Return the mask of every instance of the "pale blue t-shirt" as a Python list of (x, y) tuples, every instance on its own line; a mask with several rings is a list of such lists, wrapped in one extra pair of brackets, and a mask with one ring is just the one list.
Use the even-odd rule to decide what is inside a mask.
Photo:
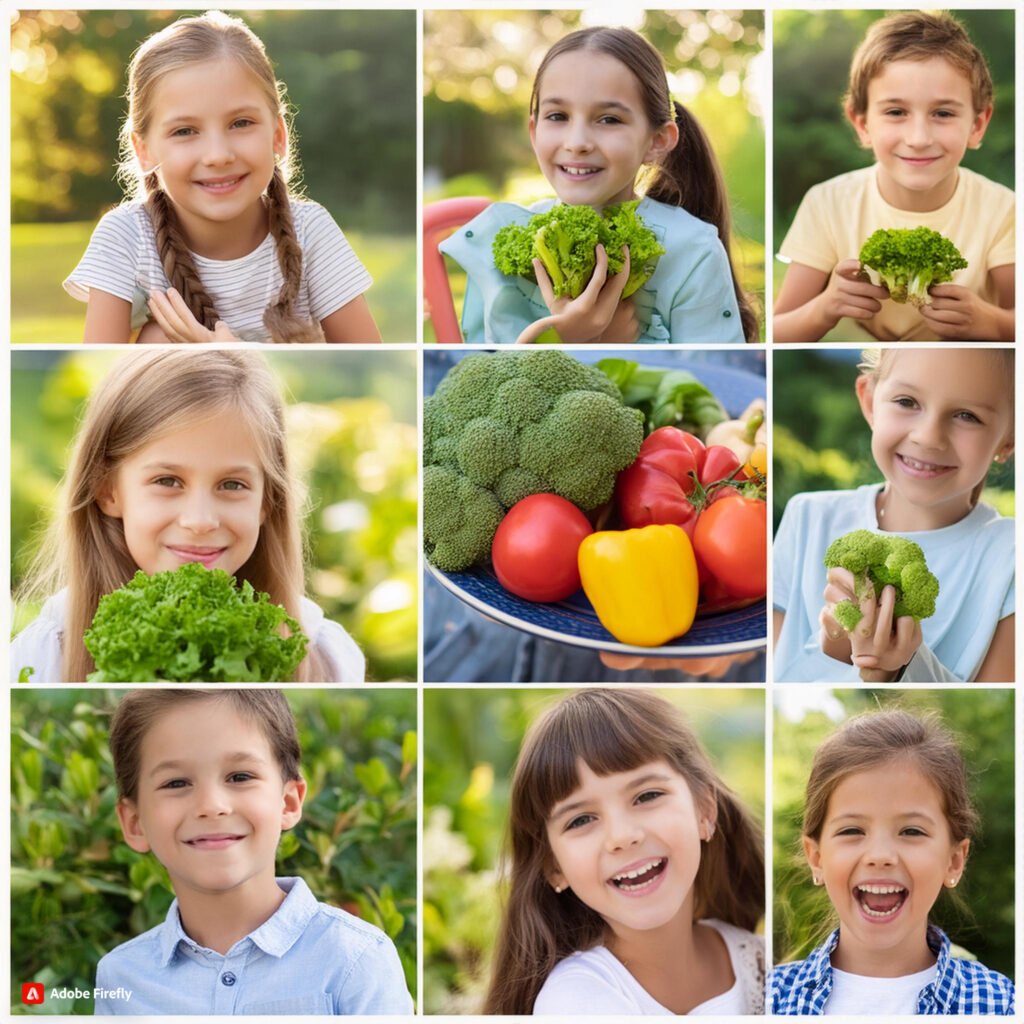
[[(665, 249), (650, 280), (631, 297), (640, 327), (639, 343), (744, 343), (744, 336), (727, 255), (714, 227), (680, 208), (644, 197), (637, 211)], [(494, 237), (501, 228), (511, 223), (526, 224), (533, 215), (549, 210), (557, 201), (548, 199), (527, 207), (505, 202), (494, 203), (438, 246), (467, 271), (468, 279), (462, 319), (463, 336), (468, 343), (513, 344), (526, 327), (550, 314), (537, 285), (526, 278), (504, 275), (495, 267), (492, 251)]]
[[(906, 681), (974, 680), (1001, 619), (1014, 613), (1015, 591), (1014, 520), (1001, 517), (992, 507), (979, 503), (965, 518), (946, 528), (900, 534), (922, 546), (929, 567), (941, 583), (934, 616), (922, 621), (923, 646), (903, 675)], [(826, 584), (825, 551), (833, 540), (855, 529), (879, 530), (875, 501), (882, 485), (865, 485), (854, 491), (810, 492), (794, 496), (788, 503), (773, 544), (773, 604), (786, 615), (774, 656), (774, 677), (777, 682), (860, 682), (859, 670), (827, 656), (821, 651), (819, 618)]]
[(224, 955), (199, 945), (184, 932), (175, 899), (163, 923), (114, 949), (101, 959), (97, 969), (95, 1015), (285, 1015), (409, 1015), (414, 1011), (395, 944), (379, 929), (336, 907), (318, 903), (302, 878), (277, 878), (277, 885), (288, 894), (275, 913), (263, 924), (237, 943)]

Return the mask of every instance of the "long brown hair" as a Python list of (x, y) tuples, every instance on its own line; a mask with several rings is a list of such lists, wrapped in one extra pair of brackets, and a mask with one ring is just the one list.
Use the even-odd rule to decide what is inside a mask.
[[(273, 117), (290, 121), (283, 83), (278, 81), (261, 40), (239, 19), (214, 10), (197, 17), (182, 18), (146, 39), (133, 55), (128, 71), (128, 112), (120, 133), (121, 160), (119, 175), (130, 196), (142, 195), (153, 228), (158, 252), (166, 275), (198, 321), (212, 331), (218, 319), (213, 301), (205, 289), (172, 202), (162, 186), (157, 171), (143, 173), (134, 154), (132, 135), (144, 137), (149, 127), (155, 91), (162, 75), (192, 64), (222, 58), (237, 60), (257, 80)], [(289, 145), (282, 159), (276, 165), (265, 194), (269, 230), (274, 238), (283, 283), (276, 302), (266, 309), (263, 321), (273, 341), (302, 342), (323, 341), (321, 327), (296, 315), (294, 308), (302, 278), (303, 255), (295, 231), (288, 183), (295, 161)]]
[(745, 339), (757, 342), (759, 335), (758, 317), (750, 298), (742, 289), (737, 278), (730, 248), (731, 222), (728, 195), (720, 168), (709, 140), (693, 114), (679, 102), (674, 102), (669, 93), (665, 66), (658, 51), (642, 36), (626, 28), (590, 27), (572, 32), (558, 40), (546, 53), (535, 75), (530, 103), (530, 115), (536, 117), (539, 110), (539, 89), (543, 74), (550, 62), (563, 53), (579, 50), (592, 50), (612, 56), (630, 70), (637, 80), (645, 113), (653, 130), (675, 121), (679, 130), (679, 142), (663, 161), (655, 167), (642, 187), (648, 197), (667, 204), (682, 207), (694, 216), (714, 226), (727, 255)]
[(686, 779), (698, 805), (717, 808), (717, 823), (712, 839), (704, 845), (694, 885), (694, 918), (715, 917), (750, 930), (764, 915), (764, 849), (761, 829), (717, 774), (683, 715), (671, 704), (646, 690), (583, 689), (558, 702), (533, 724), (524, 741), (514, 772), (510, 797), (506, 868), (509, 886), (484, 1014), (530, 1015), (538, 992), (555, 965), (573, 952), (599, 944), (606, 932), (606, 921), (569, 891), (556, 895), (546, 877), (552, 857), (547, 837), (547, 821), (553, 807), (579, 787), (578, 766), (580, 760), (599, 776), (626, 771), (663, 759)]
[[(163, 348), (125, 353), (91, 396), (73, 446), (62, 488), (61, 503), (44, 546), (31, 571), (24, 597), (44, 597), (66, 587), (67, 597), (62, 665), (64, 682), (82, 682), (96, 667), (81, 638), (91, 622), (101, 597), (128, 582), (138, 570), (125, 541), (123, 520), (103, 514), (97, 499), (122, 461), (162, 434), (229, 409), (250, 427), (264, 476), (264, 517), (255, 551), (235, 575), (283, 606), (298, 620), (304, 588), (303, 550), (298, 499), (299, 488), (290, 471), (282, 401), (274, 378), (261, 354), (238, 350), (188, 350)], [(299, 667), (295, 679), (324, 681), (328, 668), (315, 648)]]

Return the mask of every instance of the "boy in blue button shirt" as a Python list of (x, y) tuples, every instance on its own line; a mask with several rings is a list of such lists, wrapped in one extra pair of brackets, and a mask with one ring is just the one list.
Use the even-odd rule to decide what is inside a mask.
[(382, 931), (340, 909), (317, 902), (302, 878), (275, 878), (275, 855), (281, 832), (299, 821), (306, 791), (294, 718), (281, 690), (170, 690), (143, 688), (127, 693), (113, 717), (110, 741), (119, 795), (117, 811), (126, 843), (137, 852), (152, 852), (167, 869), (176, 895), (164, 923), (114, 949), (99, 962), (95, 1014), (307, 1015), (350, 1014), (411, 1014), (412, 1006), (395, 946)]

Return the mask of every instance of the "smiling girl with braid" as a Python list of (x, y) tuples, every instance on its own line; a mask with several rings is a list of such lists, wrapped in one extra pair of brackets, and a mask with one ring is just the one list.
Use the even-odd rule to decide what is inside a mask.
[(182, 19), (149, 37), (134, 54), (128, 72), (128, 113), (121, 132), (121, 173), (131, 199), (102, 217), (81, 260), (64, 285), (69, 293), (87, 303), (85, 342), (126, 343), (140, 325), (139, 342), (373, 342), (381, 340), (364, 295), (372, 280), (329, 213), (317, 204), (289, 196), (290, 155), (287, 105), (262, 43), (244, 23), (217, 11)]

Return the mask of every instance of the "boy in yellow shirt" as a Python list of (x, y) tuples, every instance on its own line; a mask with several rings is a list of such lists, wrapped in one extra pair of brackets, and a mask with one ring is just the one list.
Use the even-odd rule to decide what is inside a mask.
[[(992, 82), (987, 63), (960, 23), (947, 14), (906, 11), (876, 21), (854, 55), (844, 109), (863, 146), (872, 148), (877, 163), (818, 184), (807, 192), (780, 249), (780, 257), (790, 263), (773, 312), (775, 342), (813, 342), (834, 331), (830, 340), (1014, 340), (1014, 196), (1011, 190), (959, 165), (968, 148), (979, 148), (992, 114)], [(921, 308), (891, 301), (887, 288), (873, 284), (857, 258), (864, 241), (878, 228), (911, 228), (925, 225), (951, 239), (969, 263), (951, 282), (930, 288), (931, 303)]]

